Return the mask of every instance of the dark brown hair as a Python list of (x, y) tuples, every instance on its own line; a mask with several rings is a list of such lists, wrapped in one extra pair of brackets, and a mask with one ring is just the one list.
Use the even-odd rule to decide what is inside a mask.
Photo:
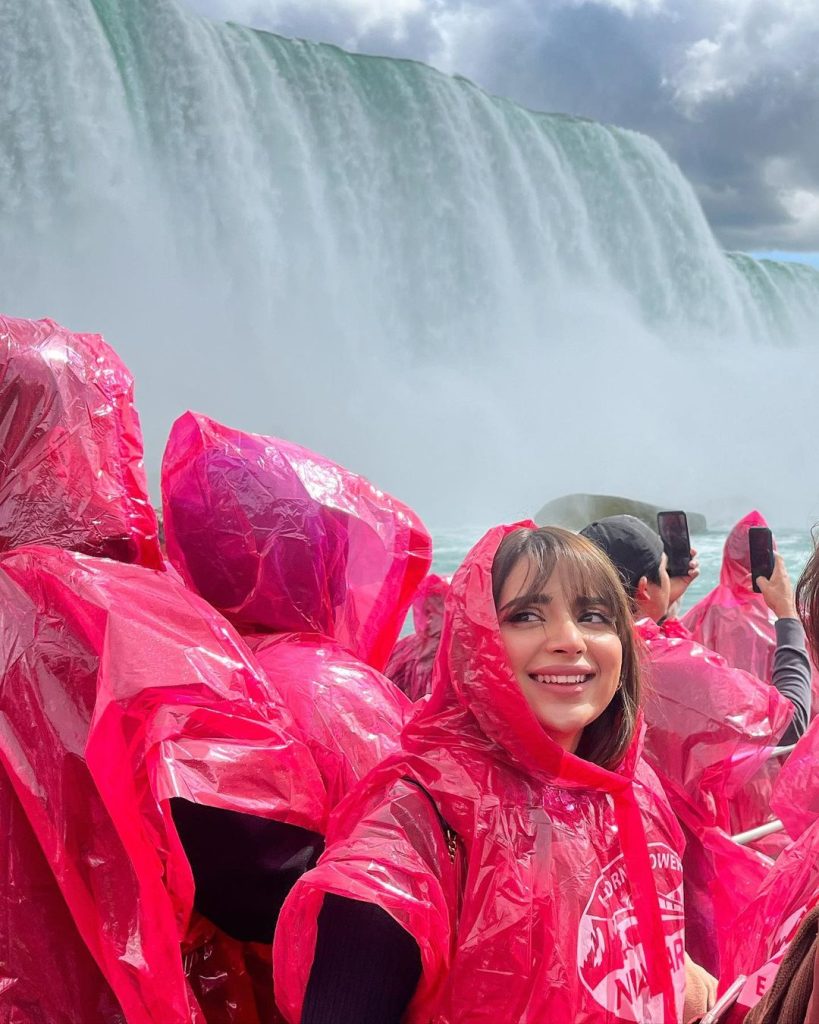
[(798, 611), (805, 630), (808, 645), (814, 664), (819, 664), (819, 600), (819, 548), (815, 547), (798, 581), (795, 594)]
[(531, 569), (526, 582), (526, 591), (537, 591), (543, 587), (559, 564), (572, 598), (593, 596), (601, 599), (612, 617), (615, 630), (622, 646), (622, 663), (620, 685), (604, 712), (584, 729), (576, 754), (607, 769), (615, 768), (622, 760), (633, 739), (642, 690), (639, 653), (633, 630), (633, 622), (629, 601), (618, 574), (607, 557), (595, 544), (583, 537), (557, 527), (544, 527), (538, 529), (522, 528), (507, 535), (498, 548), (492, 566), (493, 596), (497, 608), (503, 587), (515, 566), (524, 558)]

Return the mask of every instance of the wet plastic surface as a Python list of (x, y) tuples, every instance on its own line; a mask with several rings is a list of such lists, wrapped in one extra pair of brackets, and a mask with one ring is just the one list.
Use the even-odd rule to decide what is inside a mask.
[(246, 638), (264, 675), (281, 694), (322, 775), (331, 809), (347, 794), (357, 781), (399, 748), (401, 730), (412, 711), (412, 705), (390, 680), (356, 658), (329, 638), (308, 634), (286, 634), (278, 636), (250, 636)]
[[(737, 819), (731, 815), (739, 794), (767, 762), (771, 752), (793, 717), (793, 705), (776, 690), (751, 674), (732, 667), (725, 659), (684, 636), (668, 635), (668, 631), (647, 619), (638, 624), (638, 632), (647, 647), (646, 756), (661, 775), (665, 787), (673, 786), (709, 816), (710, 820), (730, 833)], [(770, 789), (762, 788), (741, 796), (744, 814), (752, 820), (749, 827), (763, 823), (769, 815)]]
[(808, 728), (784, 763), (774, 785), (771, 806), (774, 814), (782, 820), (791, 838), (797, 838), (819, 818), (819, 718), (814, 718)]
[(79, 935), (51, 870), (4, 770), (0, 767), (0, 905), (2, 924), (0, 950), (0, 1020), (15, 1024), (75, 1024), (79, 1021), (97, 1024), (125, 1024), (125, 1018), (113, 993)]
[(687, 949), (693, 958), (714, 974), (719, 973), (721, 956), (740, 908), (754, 895), (771, 862), (758, 852), (735, 845), (729, 838), (742, 820), (755, 827), (772, 817), (769, 805), (772, 784), (770, 754), (794, 714), (792, 705), (774, 689), (756, 677), (730, 666), (723, 658), (692, 640), (686, 630), (673, 620), (662, 626), (644, 619), (636, 627), (647, 649), (645, 714), (646, 720), (645, 756), (658, 775), (688, 838), (685, 852)]
[[(732, 529), (725, 542), (719, 585), (687, 612), (682, 621), (698, 642), (722, 655), (732, 665), (750, 672), (766, 682), (771, 682), (776, 641), (775, 617), (760, 594), (753, 592), (750, 572), (749, 533), (750, 527), (767, 526), (766, 519), (755, 509), (742, 518)], [(819, 713), (819, 674), (814, 667), (811, 682), (813, 715)]]

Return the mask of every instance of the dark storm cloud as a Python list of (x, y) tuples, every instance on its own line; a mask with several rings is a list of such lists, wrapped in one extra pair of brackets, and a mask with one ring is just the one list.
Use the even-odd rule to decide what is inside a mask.
[(319, 3), (278, 0), (187, 0), (188, 5), (216, 17), (226, 16), (288, 35), (331, 42), (359, 51), (423, 59), (444, 70), (464, 74), (492, 93), (508, 96), (532, 108), (581, 115), (646, 132), (656, 138), (680, 165), (697, 191), (717, 236), (726, 248), (808, 250), (819, 249), (819, 5), (809, 0), (510, 0), (329, 0)]

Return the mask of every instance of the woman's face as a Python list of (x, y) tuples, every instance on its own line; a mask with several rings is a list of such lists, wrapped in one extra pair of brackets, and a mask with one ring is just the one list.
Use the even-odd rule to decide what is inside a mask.
[(556, 569), (540, 591), (531, 593), (526, 579), (533, 575), (528, 559), (522, 557), (511, 571), (500, 593), (498, 612), (500, 631), (512, 670), (531, 710), (546, 733), (566, 751), (575, 752), (584, 728), (598, 717), (610, 703), (619, 684), (622, 661), (622, 646), (609, 610), (597, 594), (572, 598), (564, 587), (560, 569)]

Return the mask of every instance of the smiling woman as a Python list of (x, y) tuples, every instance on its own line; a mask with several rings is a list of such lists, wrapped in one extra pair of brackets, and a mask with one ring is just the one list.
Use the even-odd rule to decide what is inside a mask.
[(342, 1019), (383, 1024), (501, 1020), (510, 1024), (582, 1020), (589, 1024), (680, 1020), (686, 973), (682, 916), (681, 836), (656, 779), (640, 757), (639, 675), (625, 594), (610, 563), (591, 543), (566, 531), (527, 524), (492, 529), (469, 553), (449, 586), (431, 697), (404, 729), (401, 751), (380, 766), (337, 807), (322, 860), (297, 883), (283, 909), (274, 945), (275, 992), (289, 1022), (328, 1024)]
[(632, 739), (640, 697), (640, 678), (629, 608), (620, 582), (610, 563), (592, 543), (568, 531), (552, 527), (535, 530), (522, 529), (505, 537), (493, 563), (493, 595), (498, 613), (501, 635), (511, 668), (532, 713), (549, 736), (562, 748), (607, 767), (618, 763)]

